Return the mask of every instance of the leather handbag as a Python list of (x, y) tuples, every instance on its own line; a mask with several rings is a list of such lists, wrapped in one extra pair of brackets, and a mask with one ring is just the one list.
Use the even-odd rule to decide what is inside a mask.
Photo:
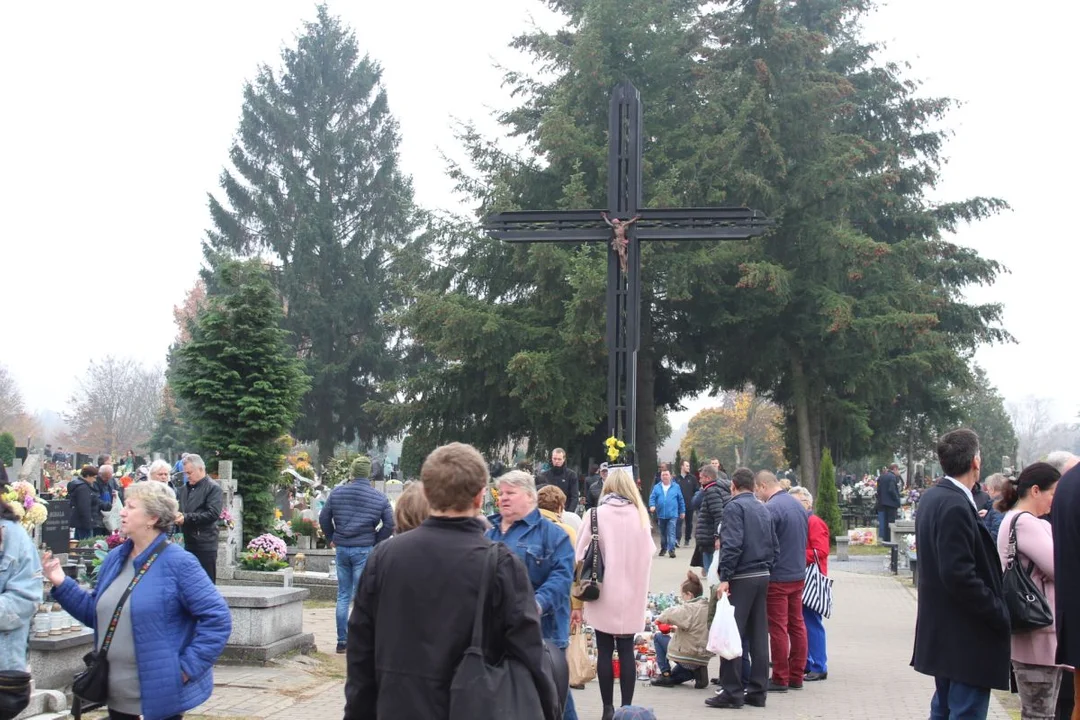
[(604, 576), (604, 564), (599, 544), (597, 509), (593, 508), (591, 512), (591, 543), (582, 560), (578, 563), (575, 582), (572, 595), (577, 599), (588, 602), (599, 599)]
[(121, 617), (123, 607), (133, 590), (160, 554), (162, 547), (168, 542), (163, 534), (154, 551), (136, 573), (120, 598), (115, 609), (102, 642), (100, 650), (87, 653), (83, 659), (87, 669), (75, 676), (72, 689), (73, 694), (85, 702), (103, 704), (108, 700), (109, 670), (107, 654)]
[(1020, 516), (1031, 513), (1020, 512), (1012, 518), (1007, 553), (1007, 563), (1003, 578), (1004, 597), (1008, 608), (1013, 633), (1027, 632), (1051, 626), (1054, 620), (1048, 601), (1031, 576), (1034, 565), (1033, 561), (1024, 569), (1018, 559), (1018, 551), (1016, 525)]

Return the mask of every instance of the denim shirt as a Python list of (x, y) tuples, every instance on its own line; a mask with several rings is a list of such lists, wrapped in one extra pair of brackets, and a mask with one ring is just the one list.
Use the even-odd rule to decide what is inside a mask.
[(559, 527), (542, 517), (538, 509), (534, 509), (530, 514), (512, 524), (504, 535), (501, 525), (501, 515), (495, 515), (490, 518), (493, 526), (485, 535), (490, 539), (507, 545), (525, 564), (540, 610), (543, 639), (550, 641), (558, 647), (565, 649), (569, 641), (570, 611), (570, 591), (572, 582), (575, 553), (567, 534)]
[(0, 531), (3, 535), (2, 552), (0, 559), (0, 669), (26, 671), (29, 632), (32, 619), (43, 598), (43, 578), (39, 556), (29, 536), (19, 523), (0, 519)]

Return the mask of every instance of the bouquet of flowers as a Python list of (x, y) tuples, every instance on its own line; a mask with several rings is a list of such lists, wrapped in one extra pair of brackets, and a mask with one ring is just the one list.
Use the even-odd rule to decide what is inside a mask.
[(219, 516), (219, 526), (226, 528), (230, 530), (235, 528), (235, 520), (229, 509), (223, 508)]
[(610, 463), (617, 463), (627, 450), (627, 446), (625, 442), (613, 436), (604, 441), (606, 455)]
[(24, 481), (17, 481), (9, 486), (8, 490), (0, 497), (11, 506), (24, 528), (29, 531), (34, 527), (43, 523), (47, 518), (47, 503), (38, 497), (34, 486)]
[(287, 567), (287, 546), (283, 540), (271, 534), (267, 533), (255, 538), (247, 544), (247, 552), (241, 553), (240, 562), (242, 567), (249, 570), (274, 571)]
[(125, 542), (125, 538), (120, 535), (118, 531), (114, 531), (113, 533), (105, 538), (105, 543), (108, 550), (112, 550)]

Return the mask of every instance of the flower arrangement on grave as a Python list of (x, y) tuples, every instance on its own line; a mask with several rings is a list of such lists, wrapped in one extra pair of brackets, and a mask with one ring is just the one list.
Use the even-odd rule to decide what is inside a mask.
[[(125, 542), (126, 538), (120, 535), (118, 531), (114, 531), (111, 535), (107, 536), (104, 540), (105, 544), (107, 550), (111, 550), (119, 546)], [(97, 548), (98, 544), (95, 544), (95, 548)]]
[(298, 515), (292, 518), (290, 525), (293, 535), (298, 536), (305, 536), (313, 538), (317, 536), (317, 525), (311, 520)]
[(231, 530), (235, 528), (235, 519), (228, 508), (223, 508), (219, 516), (219, 526)]
[(246, 552), (240, 554), (240, 564), (243, 569), (261, 571), (276, 571), (287, 567), (287, 546), (283, 540), (271, 534), (267, 533), (255, 538), (248, 543)]
[(625, 456), (629, 449), (626, 443), (613, 435), (605, 440), (605, 453), (610, 463), (629, 462)]
[(841, 498), (844, 502), (851, 503), (856, 503), (872, 499), (876, 499), (876, 482), (872, 479), (868, 479), (851, 485), (845, 486), (841, 489)]
[(37, 496), (36, 489), (29, 483), (22, 480), (11, 484), (6, 492), (1, 496), (19, 518), (22, 525), (28, 531), (38, 525), (44, 523), (47, 518), (47, 503)]

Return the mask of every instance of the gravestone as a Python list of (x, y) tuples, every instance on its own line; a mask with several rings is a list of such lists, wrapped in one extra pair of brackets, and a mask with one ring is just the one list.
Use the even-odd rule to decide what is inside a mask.
[(40, 544), (55, 554), (67, 553), (69, 549), (70, 529), (68, 517), (70, 506), (70, 501), (66, 499), (53, 499), (48, 502), (47, 511), (47, 518), (39, 530)]
[(217, 561), (217, 572), (219, 579), (230, 579), (239, 563), (239, 555), (243, 550), (243, 498), (236, 494), (238, 485), (233, 476), (233, 461), (221, 460), (218, 466), (218, 482), (223, 492), (223, 508), (228, 509), (233, 518), (234, 528), (219, 528), (219, 543)]

